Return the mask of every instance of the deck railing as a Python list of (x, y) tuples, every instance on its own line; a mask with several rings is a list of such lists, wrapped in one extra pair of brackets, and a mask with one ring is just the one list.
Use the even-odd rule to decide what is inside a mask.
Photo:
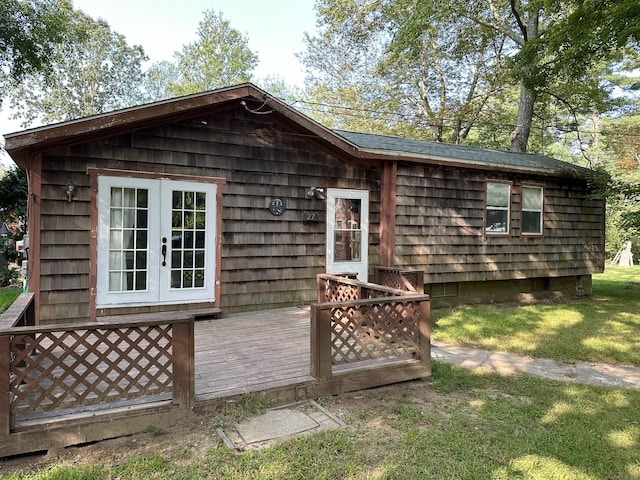
[(17, 327), (0, 331), (0, 435), (9, 435), (15, 427), (18, 415), (28, 419), (38, 413), (55, 411), (72, 412), (91, 406), (108, 408), (116, 401), (151, 398), (155, 401), (163, 396), (182, 407), (190, 407), (194, 394), (194, 329), (193, 318), (187, 317), (180, 319), (118, 323), (91, 323), (60, 326)]
[(424, 293), (424, 272), (419, 270), (415, 270), (397, 267), (391, 267), (375, 266), (375, 276), (374, 283), (402, 290), (406, 290), (418, 293)]
[(34, 293), (21, 293), (7, 310), (0, 317), (0, 330), (20, 326), (35, 326), (35, 318)]
[[(350, 367), (369, 368), (373, 365), (380, 366), (383, 362), (402, 361), (420, 364), (414, 370), (418, 376), (430, 375), (430, 307), (428, 295), (359, 281), (344, 275), (321, 274), (317, 276), (318, 292), (318, 303), (311, 306), (311, 374), (318, 379), (327, 380)], [(396, 377), (390, 375), (389, 383)]]

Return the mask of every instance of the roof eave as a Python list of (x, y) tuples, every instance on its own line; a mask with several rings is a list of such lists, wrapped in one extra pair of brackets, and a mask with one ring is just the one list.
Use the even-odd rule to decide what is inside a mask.
[(101, 136), (109, 134), (113, 131), (150, 121), (161, 121), (165, 119), (179, 116), (231, 100), (248, 96), (257, 89), (248, 84), (232, 88), (187, 96), (124, 109), (88, 117), (35, 128), (23, 131), (5, 135), (6, 148), (12, 156), (22, 150), (47, 146), (54, 142), (58, 144), (80, 136), (95, 134)]
[(403, 160), (413, 162), (474, 169), (479, 170), (493, 170), (497, 169), (507, 172), (535, 174), (545, 176), (561, 176), (564, 172), (564, 176), (576, 178), (586, 178), (577, 169), (573, 169), (562, 172), (557, 170), (536, 168), (531, 168), (515, 165), (493, 164), (476, 160), (472, 162), (462, 158), (437, 156), (439, 155), (410, 153), (399, 151), (359, 148), (360, 157), (374, 158), (380, 160)]
[(30, 151), (39, 151), (75, 143), (84, 142), (87, 138), (109, 136), (124, 130), (142, 128), (152, 124), (158, 124), (184, 117), (190, 117), (206, 111), (212, 107), (228, 104), (232, 101), (253, 98), (262, 102), (267, 107), (301, 129), (336, 148), (358, 158), (358, 147), (351, 142), (250, 83), (237, 86), (161, 101), (89, 117), (31, 129), (6, 135), (6, 149), (22, 169)]

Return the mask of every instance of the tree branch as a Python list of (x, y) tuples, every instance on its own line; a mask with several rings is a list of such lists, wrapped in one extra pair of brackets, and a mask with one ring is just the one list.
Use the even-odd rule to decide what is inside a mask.
[(517, 33), (510, 28), (502, 21), (494, 4), (493, 5), (493, 0), (489, 0), (489, 7), (496, 23), (493, 23), (485, 20), (478, 16), (472, 16), (463, 10), (458, 11), (460, 15), (474, 22), (503, 34), (512, 40), (521, 47), (524, 45), (526, 39), (517, 35)]
[[(577, 124), (577, 119), (578, 115), (572, 105), (566, 100), (550, 91), (545, 89), (541, 92), (545, 93), (555, 99), (563, 105), (567, 109), (574, 120)], [(583, 142), (580, 134), (580, 130), (576, 129), (575, 131), (577, 138), (580, 151), (581, 154), (584, 158), (589, 166), (590, 169), (595, 169), (591, 158), (587, 154), (586, 150), (583, 146)]]
[(528, 36), (527, 29), (518, 11), (514, 0), (510, 0), (510, 6), (511, 12), (515, 19), (522, 34), (524, 43), (528, 41)]

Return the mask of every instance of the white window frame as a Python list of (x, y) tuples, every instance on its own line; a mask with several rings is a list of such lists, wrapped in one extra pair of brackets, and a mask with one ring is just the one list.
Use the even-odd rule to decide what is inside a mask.
[[(360, 281), (367, 281), (368, 275), (368, 266), (369, 214), (369, 192), (366, 190), (360, 190), (327, 188), (327, 226), (326, 249), (326, 270), (328, 273), (345, 272), (356, 272)], [(335, 205), (336, 199), (353, 199), (361, 201), (360, 224), (360, 259), (357, 261), (339, 261), (335, 260), (334, 242), (336, 230), (341, 230), (348, 229), (350, 226), (338, 225), (335, 218)]]
[[(522, 210), (521, 231), (522, 235), (529, 236), (540, 236), (543, 234), (544, 212), (544, 191), (543, 187), (534, 185), (523, 185), (522, 190)], [(539, 215), (538, 231), (532, 232), (526, 232), (524, 228), (525, 226), (524, 218), (525, 212), (531, 212), (538, 213)], [(539, 208), (525, 208), (525, 191), (530, 191), (535, 190), (539, 190)]]
[[(504, 236), (509, 235), (510, 231), (511, 203), (511, 184), (506, 182), (492, 181), (487, 181), (485, 189), (485, 224), (484, 226), (485, 234), (489, 236)], [(490, 193), (490, 186), (497, 186), (507, 188), (507, 205), (491, 205), (492, 201), (489, 197)], [(506, 212), (506, 222), (505, 229), (495, 230), (490, 229), (491, 224), (490, 223), (490, 211), (502, 212)]]

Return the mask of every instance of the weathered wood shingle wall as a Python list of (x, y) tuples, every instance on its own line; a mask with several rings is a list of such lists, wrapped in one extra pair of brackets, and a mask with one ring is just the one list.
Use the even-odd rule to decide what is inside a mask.
[[(476, 171), (450, 167), (408, 164), (399, 164), (398, 175), (395, 264), (425, 270), (425, 283), (472, 282), (542, 277), (581, 276), (601, 271), (604, 260), (603, 202), (588, 198), (584, 183), (573, 180), (563, 181), (540, 177), (494, 172)], [(511, 209), (511, 226), (509, 236), (484, 236), (485, 185), (487, 180), (512, 182)], [(544, 236), (523, 236), (520, 231), (521, 205), (521, 185), (544, 186)]]
[[(325, 254), (326, 202), (306, 197), (309, 186), (370, 189), (371, 257), (375, 261), (378, 255), (376, 241), (379, 224), (380, 168), (352, 165), (322, 150), (304, 133), (297, 133), (273, 121), (269, 115), (252, 115), (241, 108), (124, 134), (85, 145), (74, 146), (43, 157), (43, 178), (48, 182), (42, 187), (41, 298), (41, 322), (47, 323), (87, 320), (89, 304), (90, 179), (86, 172), (91, 167), (224, 178), (222, 239), (221, 308), (226, 312), (282, 307), (314, 301), (316, 294), (315, 274), (324, 272)], [(271, 198), (283, 198), (288, 210), (277, 218), (267, 210)], [(70, 179), (78, 186), (73, 201), (67, 202), (66, 185)], [(318, 222), (303, 222), (304, 210), (319, 212)]]

